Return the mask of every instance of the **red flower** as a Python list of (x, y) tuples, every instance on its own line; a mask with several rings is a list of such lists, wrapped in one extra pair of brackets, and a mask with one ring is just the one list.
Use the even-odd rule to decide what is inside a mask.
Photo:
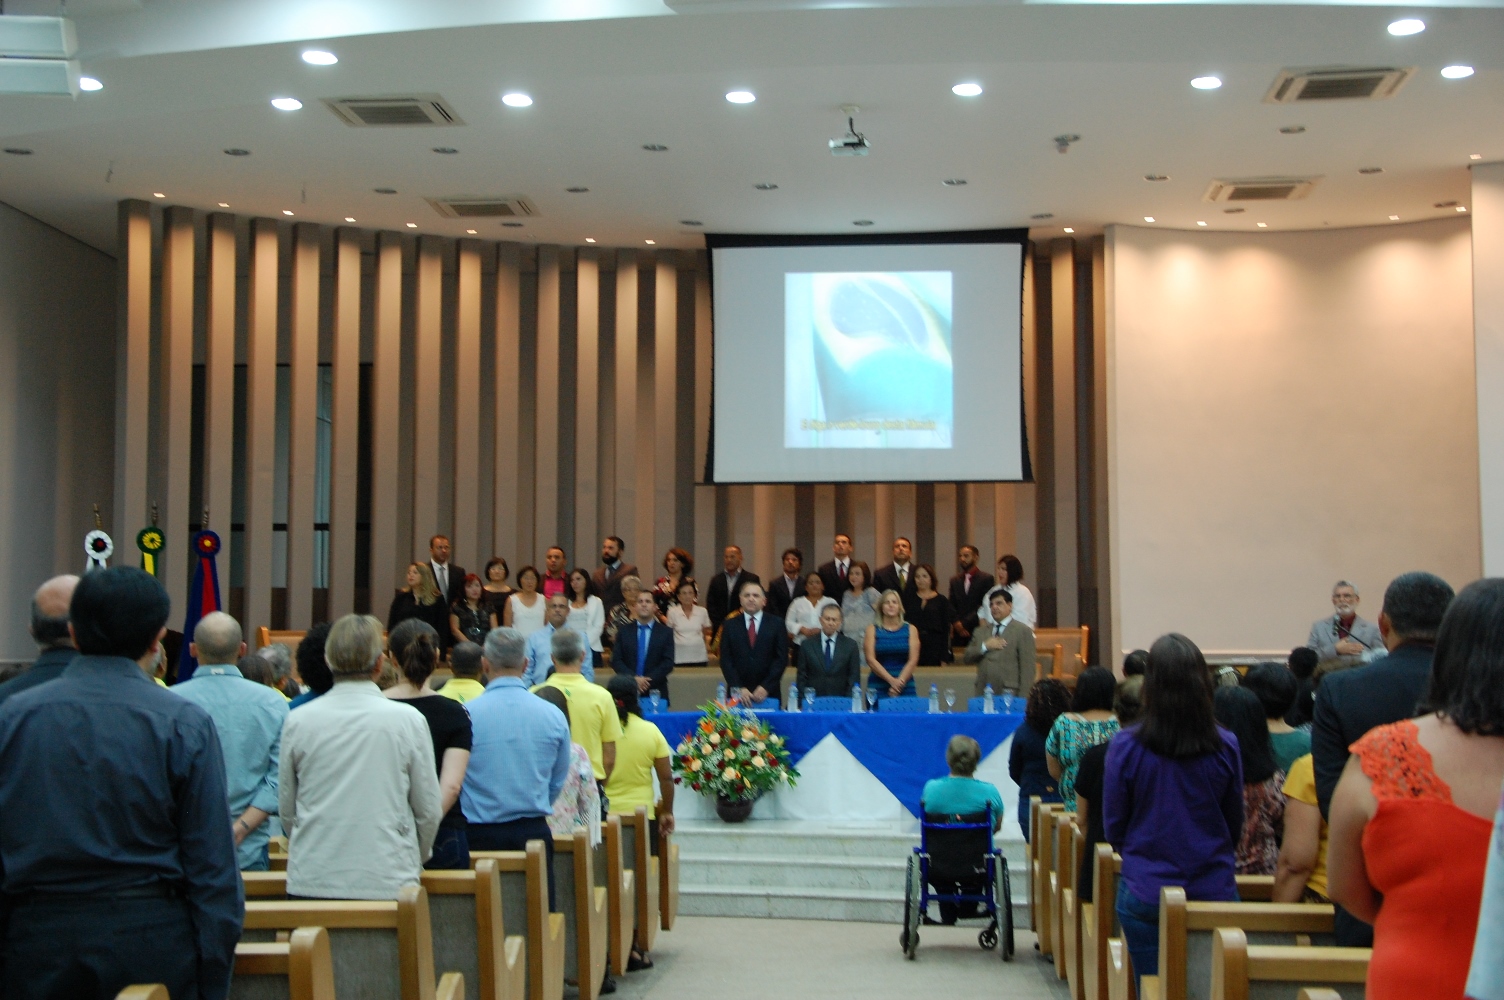
[(696, 791), (699, 791), (701, 788), (701, 784), (697, 782), (696, 783), (692, 783), (691, 788)]
[(729, 747), (735, 748), (740, 745), (740, 741), (735, 738), (731, 738), (729, 741)]

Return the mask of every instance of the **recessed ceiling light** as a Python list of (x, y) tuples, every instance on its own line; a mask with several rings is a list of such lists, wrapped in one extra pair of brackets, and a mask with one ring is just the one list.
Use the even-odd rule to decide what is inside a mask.
[(701, 220), (693, 219), (679, 220), (681, 225), (697, 227), (702, 226), (705, 224)]
[(451, 147), (444, 147), (433, 147), (432, 152), (443, 155), (453, 155), (459, 153), (458, 149)]
[(852, 224), (859, 226), (871, 226), (874, 224), (873, 220), (854, 220)]
[(1194, 77), (1191, 82), (1191, 86), (1196, 89), (1203, 90), (1212, 90), (1220, 88), (1224, 82), (1219, 77), (1212, 75)]
[(407, 228), (417, 228), (417, 224), (413, 222), (406, 223)]
[(983, 89), (980, 84), (973, 82), (963, 82), (955, 85), (951, 88), (953, 93), (958, 96), (965, 97), (974, 97), (979, 96), (983, 93)]
[(533, 105), (533, 100), (528, 94), (521, 92), (509, 92), (502, 95), (502, 102), (509, 107), (518, 108), (524, 108)]
[(960, 178), (952, 178), (941, 181), (946, 186), (950, 186), (955, 187), (967, 185), (967, 180)]
[[(1482, 154), (1474, 153), (1469, 155), (1469, 160), (1479, 160), (1483, 159)], [(7, 152), (11, 152), (11, 150), (7, 150)]]
[(154, 192), (153, 197), (160, 199), (165, 199), (166, 197), (165, 193), (158, 192)]
[(345, 217), (344, 221), (348, 223), (355, 223), (357, 220), (353, 217)]
[(1053, 218), (1053, 213), (1045, 212), (1043, 213), (1037, 213), (1030, 216), (1031, 220), (1047, 220)]
[(305, 50), (301, 55), (302, 60), (309, 65), (328, 66), (337, 64), (339, 60), (336, 55), (327, 50)]
[(223, 149), (224, 154), (229, 156), (240, 157), (248, 156), (251, 154), (249, 150), (242, 148), (236, 148), (235, 147)]
[(1474, 69), (1471, 65), (1455, 64), (1444, 67), (1440, 72), (1442, 76), (1447, 79), (1463, 79), (1474, 75)]
[(1466, 206), (1456, 206), (1455, 211), (1459, 213), (1463, 213), (1467, 212)]
[(1388, 32), (1394, 36), (1409, 36), (1425, 31), (1426, 25), (1422, 20), (1414, 18), (1404, 18), (1390, 23), (1387, 28)]
[(1281, 134), (1292, 135), (1305, 133), (1307, 130), (1305, 126), (1301, 125), (1292, 125), (1282, 127), (1278, 130)]
[(1074, 234), (1075, 230), (1073, 227), (1064, 227), (1062, 232), (1069, 234)]
[(1256, 224), (1258, 228), (1267, 228), (1267, 223), (1259, 222)]
[(1200, 221), (1198, 220), (1196, 224), (1200, 227), (1205, 227), (1209, 224), (1205, 221)]
[(304, 106), (301, 101), (295, 98), (287, 97), (280, 97), (272, 100), (271, 103), (274, 108), (283, 111), (295, 111), (300, 109)]
[(1401, 216), (1392, 214), (1388, 216), (1390, 221), (1399, 221), (1400, 217)]
[(770, 191), (779, 189), (777, 183), (769, 183), (765, 182), (763, 183), (758, 183), (754, 185), (755, 189), (762, 191)]
[(474, 235), (478, 233), (478, 230), (474, 229), (468, 229), (465, 231), (469, 234)]
[(293, 216), (294, 212), (291, 210), (283, 210), (283, 214), (286, 216)]
[(655, 143), (642, 144), (641, 148), (646, 151), (655, 152), (663, 152), (669, 150), (666, 145)]
[(1372, 167), (1359, 168), (1358, 172), (1363, 175), (1375, 175), (1383, 172), (1383, 167)]
[(734, 90), (727, 93), (725, 97), (727, 101), (736, 104), (749, 104), (755, 102), (756, 98), (755, 94), (750, 91), (744, 90)]
[(373, 192), (382, 195), (394, 195), (398, 193), (396, 189), (390, 188), (375, 188)]
[(1159, 174), (1144, 174), (1144, 180), (1150, 182), (1162, 182), (1167, 181), (1171, 178), (1167, 175)]
[(96, 92), (103, 89), (103, 83), (95, 77), (83, 76), (79, 80), (79, 86), (81, 90), (88, 92)]
[(219, 202), (218, 207), (224, 208), (228, 208), (230, 207), (229, 203)]
[(588, 193), (589, 187), (577, 186), (565, 188), (567, 193)]
[(525, 223), (513, 221), (502, 222), (502, 226), (509, 228), (522, 228)]
[(646, 239), (644, 242), (649, 245), (656, 245), (656, 241), (651, 239)]
[[(25, 156), (33, 154), (33, 150), (28, 148), (12, 147), (4, 148), (4, 152), (11, 155)], [(1475, 156), (1474, 158), (1479, 158)]]
[(1155, 217), (1149, 216), (1142, 217), (1146, 223), (1153, 223), (1156, 221)]
[(592, 244), (596, 242), (595, 238), (587, 238), (586, 237), (585, 242), (589, 243), (593, 243)]

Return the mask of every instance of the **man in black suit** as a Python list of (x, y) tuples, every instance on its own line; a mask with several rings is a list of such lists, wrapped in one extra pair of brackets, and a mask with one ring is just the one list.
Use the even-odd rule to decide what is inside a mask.
[(430, 541), (430, 569), (434, 576), (436, 586), (448, 606), (463, 597), (466, 570), (450, 563), (451, 545), (450, 541), (445, 535), (434, 535)]
[(760, 703), (767, 699), (781, 704), (781, 676), (788, 662), (786, 625), (783, 620), (765, 612), (765, 594), (759, 582), (746, 580), (740, 587), (740, 602), (742, 614), (725, 622), (720, 648), (720, 664), (729, 691), (745, 702)]
[(917, 599), (917, 586), (913, 577), (913, 572), (916, 567), (912, 560), (912, 547), (909, 539), (901, 536), (894, 540), (892, 548), (893, 561), (875, 571), (873, 578), (873, 585), (880, 593), (890, 589), (900, 592), (907, 610)]
[(742, 550), (737, 545), (729, 545), (723, 552), (723, 573), (715, 575), (707, 585), (705, 602), (712, 629), (712, 639), (719, 634), (727, 616), (738, 607), (740, 590), (746, 583), (760, 583), (760, 579), (756, 574), (744, 569), (742, 565)]
[(839, 607), (828, 604), (820, 613), (821, 633), (802, 640), (798, 648), (797, 683), (802, 695), (813, 690), (817, 697), (849, 696), (853, 687), (860, 684), (863, 652), (856, 642), (841, 631), (842, 613)]
[(635, 676), (640, 696), (652, 690), (658, 690), (666, 706), (669, 700), (667, 681), (675, 663), (673, 630), (657, 620), (657, 606), (652, 591), (639, 591), (635, 600), (633, 620), (618, 629), (617, 638), (612, 650), (612, 668), (618, 675)]
[(609, 616), (612, 610), (624, 602), (620, 583), (625, 577), (638, 575), (635, 565), (624, 563), (624, 541), (616, 536), (609, 536), (603, 541), (601, 554), (602, 566), (594, 571), (593, 578), (594, 584), (603, 604), (604, 613)]
[(782, 555), (782, 575), (770, 581), (766, 589), (767, 607), (771, 613), (785, 619), (789, 608), (795, 598), (806, 595), (802, 569), (802, 552), (797, 548), (787, 548)]
[(980, 609), (985, 596), (995, 584), (994, 576), (981, 571), (979, 564), (980, 552), (976, 546), (968, 544), (961, 546), (958, 555), (958, 574), (950, 578), (949, 597), (956, 614), (956, 620), (953, 625), (953, 635), (959, 643), (969, 643), (972, 631), (976, 628)]
[(825, 594), (839, 603), (849, 587), (846, 576), (853, 561), (853, 545), (850, 535), (838, 532), (834, 537), (833, 548), (833, 559), (819, 567), (818, 571), (825, 585)]
[[(1429, 684), (1434, 644), (1441, 620), (1455, 593), (1445, 581), (1427, 572), (1408, 572), (1394, 579), (1386, 590), (1378, 626), (1389, 654), (1367, 665), (1326, 675), (1317, 687), (1312, 734), (1313, 763), (1318, 802), (1324, 818), (1328, 813), (1331, 797), (1349, 757), (1348, 747), (1375, 727), (1414, 717)], [(1371, 947), (1372, 928), (1338, 908), (1334, 930), (1338, 946)]]

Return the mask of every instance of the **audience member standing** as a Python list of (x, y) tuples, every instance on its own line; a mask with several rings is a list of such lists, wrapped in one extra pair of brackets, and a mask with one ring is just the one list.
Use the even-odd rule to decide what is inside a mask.
[(286, 643), (273, 642), (256, 651), (255, 655), (263, 660), (270, 667), (271, 678), (268, 685), (284, 695), (288, 701), (302, 693), (293, 674), (293, 651)]
[(1287, 659), (1287, 665), (1297, 681), (1297, 692), (1295, 701), (1284, 720), (1294, 728), (1310, 732), (1314, 711), (1314, 674), (1320, 661), (1315, 651), (1306, 646), (1293, 648)]
[(174, 999), (220, 1000), (226, 997), (243, 915), (243, 898), (228, 810), (224, 763), (213, 720), (200, 707), (157, 686), (146, 673), (159, 651), (170, 609), (168, 594), (158, 581), (140, 569), (122, 567), (91, 572), (78, 581), (69, 608), (70, 629), (79, 653), (59, 678), (11, 697), (0, 708), (0, 859), (6, 910), (1, 991), (8, 1000), (106, 1000), (131, 983), (163, 983)]
[(664, 575), (657, 580), (653, 591), (660, 615), (666, 615), (668, 608), (674, 603), (680, 584), (687, 579), (692, 580), (693, 560), (689, 553), (683, 549), (675, 547), (668, 550), (662, 561)]
[[(463, 596), (463, 586), (466, 575), (466, 570), (450, 563), (451, 547), (450, 539), (443, 535), (435, 535), (430, 540), (430, 560), (426, 563), (446, 607), (451, 606)], [(443, 629), (437, 629), (440, 635), (444, 634)]]
[(567, 561), (565, 550), (558, 546), (550, 546), (545, 553), (545, 566), (540, 588), (544, 596), (550, 598), (556, 595), (567, 593), (567, 586), (565, 568)]
[(390, 661), (402, 679), (383, 693), (387, 699), (415, 708), (424, 717), (432, 741), (436, 773), (439, 780), (441, 819), (426, 869), (469, 869), (469, 852), (465, 818), (458, 801), (472, 747), (472, 729), (469, 715), (461, 705), (426, 688), (426, 683), (438, 665), (440, 652), (437, 635), (423, 623), (409, 620), (392, 632), (388, 639)]
[(622, 582), (627, 577), (637, 575), (637, 567), (624, 561), (624, 542), (618, 536), (609, 536), (603, 541), (601, 554), (602, 566), (595, 571), (594, 578), (596, 589), (603, 602), (607, 614), (622, 603), (624, 596), (622, 590)]
[(915, 695), (914, 672), (917, 666), (920, 648), (918, 630), (904, 619), (904, 605), (902, 596), (897, 590), (889, 589), (882, 592), (878, 607), (879, 619), (868, 627), (864, 639), (864, 654), (868, 669), (868, 697), (873, 704), (889, 697), (911, 697)]
[[(1349, 758), (1349, 748), (1373, 728), (1415, 716), (1430, 679), (1434, 646), (1438, 628), (1455, 593), (1445, 581), (1426, 572), (1410, 572), (1397, 577), (1387, 587), (1378, 625), (1390, 654), (1366, 666), (1326, 674), (1316, 690), (1311, 738), (1317, 794), (1323, 816), (1329, 817), (1330, 798)], [(1335, 924), (1335, 939), (1342, 946), (1367, 947), (1372, 945), (1372, 929), (1338, 906)]]
[(514, 591), (507, 581), (510, 575), (509, 567), (505, 559), (499, 556), (490, 558), (486, 565), (483, 576), (484, 582), (485, 597), (498, 624), (503, 620), (507, 600)]
[(711, 632), (709, 616), (705, 608), (697, 604), (698, 587), (692, 579), (681, 583), (678, 590), (676, 603), (670, 607), (666, 616), (668, 626), (674, 634), (674, 661), (676, 666), (694, 666), (705, 665), (708, 660), (708, 644)]
[(566, 595), (560, 594), (547, 599), (547, 619), (545, 625), (528, 636), (527, 645), (528, 671), (523, 680), (530, 687), (543, 683), (550, 674), (552, 667), (551, 641), (554, 635), (563, 629), (580, 635), (586, 645), (588, 662), (582, 665), (584, 676), (589, 680), (594, 681), (593, 657), (589, 654), (588, 639), (583, 631), (568, 626), (570, 606)]
[(865, 562), (857, 561), (851, 564), (846, 581), (845, 591), (840, 599), (843, 616), (843, 631), (856, 642), (863, 645), (868, 628), (879, 619), (878, 608), (882, 594), (871, 586), (871, 570)]
[(786, 629), (781, 619), (765, 612), (765, 596), (760, 583), (751, 580), (740, 587), (740, 602), (742, 614), (726, 621), (720, 643), (720, 665), (729, 693), (744, 703), (760, 703), (771, 698), (776, 706), (781, 703), (781, 677), (788, 662)]
[(787, 548), (781, 555), (782, 574), (768, 581), (765, 589), (768, 610), (773, 614), (786, 620), (789, 608), (795, 599), (804, 596), (806, 588), (802, 570), (802, 551), (797, 548)]
[(518, 573), (518, 588), (507, 599), (503, 625), (518, 630), (525, 638), (545, 626), (547, 600), (539, 590), (541, 577), (537, 569), (531, 566), (524, 566)]
[[(1013, 599), (1012, 610), (1014, 618), (1033, 630), (1037, 623), (1037, 610), (1035, 600), (1030, 590), (1024, 583), (1024, 568), (1017, 555), (1007, 554), (999, 558), (997, 564), (997, 576), (994, 588), (1007, 589)], [(984, 601), (979, 611), (979, 620), (990, 622), (989, 602)]]
[(1241, 687), (1218, 687), (1214, 697), (1215, 714), (1219, 725), (1237, 737), (1243, 771), (1244, 825), (1236, 852), (1237, 874), (1258, 875), (1274, 875), (1277, 866), (1278, 844), (1283, 834), (1285, 772), (1278, 768), (1260, 702), (1254, 693)]
[(1242, 686), (1257, 696), (1266, 717), (1266, 724), (1277, 768), (1288, 775), (1289, 769), (1295, 760), (1311, 752), (1310, 732), (1296, 729), (1285, 721), (1285, 717), (1295, 703), (1300, 685), (1294, 674), (1282, 663), (1260, 663), (1248, 670), (1242, 680)]
[(18, 693), (57, 678), (77, 654), (68, 625), (69, 605), (79, 577), (71, 575), (63, 575), (47, 580), (36, 590), (31, 602), (29, 631), (40, 650), (38, 658), (26, 670), (0, 685), (0, 703)]
[(389, 631), (405, 620), (414, 618), (424, 621), (442, 635), (449, 633), (449, 610), (450, 604), (436, 586), (429, 565), (417, 562), (409, 564), (406, 573), (406, 586), (396, 592), (389, 608), (387, 627)]
[(740, 607), (740, 589), (748, 583), (761, 583), (759, 576), (743, 568), (742, 561), (742, 552), (739, 546), (731, 545), (723, 550), (723, 572), (712, 577), (707, 587), (706, 606), (712, 623), (713, 639), (719, 635), (727, 617)]
[(1477, 925), (1494, 816), (1504, 772), (1504, 579), (1483, 579), (1468, 585), (1450, 605), (1436, 635), (1434, 663), (1420, 718), (1380, 725), (1357, 740), (1330, 803), (1329, 885), (1331, 898), (1355, 917), (1373, 924), (1373, 951), (1366, 982), (1368, 1000), (1463, 996)]
[(969, 642), (978, 624), (979, 612), (995, 582), (994, 577), (980, 570), (980, 551), (975, 545), (962, 545), (958, 552), (958, 573), (949, 581), (949, 600), (957, 615), (952, 629), (956, 641), (963, 645)]
[(1070, 708), (1071, 694), (1061, 681), (1051, 678), (1045, 678), (1035, 682), (1029, 692), (1024, 713), (1024, 723), (1015, 730), (1010, 750), (1009, 775), (1018, 787), (1016, 809), (1025, 842), (1029, 842), (1031, 835), (1027, 821), (1030, 799), (1037, 794), (1044, 803), (1061, 802), (1057, 780), (1049, 771), (1045, 743), (1056, 719)]
[(639, 694), (645, 695), (650, 691), (657, 691), (665, 703), (669, 702), (668, 677), (675, 667), (675, 635), (672, 629), (658, 621), (656, 614), (657, 607), (652, 594), (642, 590), (636, 596), (634, 621), (618, 631), (612, 654), (612, 667), (617, 676), (632, 678)]
[(549, 860), (550, 910), (554, 909), (553, 838), (548, 822), (554, 802), (566, 783), (571, 760), (571, 725), (555, 707), (529, 693), (522, 679), (527, 664), (524, 637), (516, 629), (500, 628), (489, 634), (484, 647), (482, 675), (486, 683), (486, 693), (467, 705), (472, 722), (472, 755), (461, 794), (461, 806), (468, 820), (467, 829), (471, 850), (525, 850), (528, 840), (542, 840)]
[(593, 579), (585, 569), (577, 567), (569, 572), (567, 593), (570, 608), (566, 624), (585, 635), (593, 666), (597, 670), (603, 666), (604, 658), (603, 633), (606, 621), (604, 602), (597, 596)]
[(906, 610), (914, 599), (916, 586), (914, 578), (915, 565), (912, 560), (912, 543), (908, 538), (900, 536), (892, 542), (892, 562), (877, 569), (872, 577), (872, 586), (879, 591), (895, 590), (900, 593)]
[[(1105, 842), (1102, 812), (1102, 798), (1108, 742), (1093, 746), (1086, 751), (1078, 765), (1075, 785), (1077, 821), (1084, 828), (1085, 838), (1077, 896), (1083, 902), (1092, 902), (1094, 889), (1094, 862), (1096, 845)], [(1120, 726), (1125, 728), (1137, 722), (1142, 710), (1142, 676), (1125, 679), (1117, 684), (1113, 710)]]
[(199, 664), (191, 679), (169, 689), (203, 708), (212, 718), (220, 740), (225, 767), (228, 803), (241, 871), (268, 869), (268, 818), (278, 811), (278, 775), (281, 732), (289, 710), (287, 698), (274, 688), (247, 683), (234, 663), (246, 650), (239, 622), (224, 612), (212, 612), (198, 620), (189, 651)]
[[(813, 692), (816, 697), (837, 697), (849, 695), (853, 688), (861, 683), (862, 647), (841, 631), (841, 610), (832, 602), (824, 605), (820, 612), (820, 628), (814, 636), (804, 638), (798, 647), (796, 682), (803, 696)], [(811, 574), (812, 581), (819, 576)]]
[(605, 688), (584, 677), (581, 672), (585, 651), (583, 636), (571, 630), (555, 632), (551, 642), (551, 653), (555, 671), (542, 686), (556, 687), (565, 694), (570, 703), (569, 726), (573, 741), (582, 745), (589, 753), (597, 780), (605, 782), (614, 767), (616, 741), (620, 736), (620, 726), (613, 701)]
[(1356, 657), (1365, 662), (1384, 655), (1385, 643), (1379, 627), (1357, 616), (1356, 611), (1359, 601), (1359, 595), (1354, 585), (1347, 581), (1340, 581), (1334, 585), (1331, 597), (1334, 613), (1313, 623), (1306, 645), (1317, 652), (1319, 661), (1342, 657)]
[(1465, 994), (1473, 1000), (1504, 1000), (1504, 792), (1502, 794), (1494, 822), (1494, 829), (1490, 845), (1478, 922), (1478, 927)]
[(783, 615), (790, 640), (790, 647), (797, 657), (798, 646), (805, 640), (819, 634), (821, 629), (820, 616), (825, 607), (833, 607), (839, 610), (839, 604), (825, 594), (823, 578), (816, 571), (805, 574), (803, 589), (800, 595), (791, 602)]
[(938, 583), (934, 567), (928, 564), (918, 564), (913, 571), (915, 594), (907, 606), (906, 618), (917, 628), (920, 640), (920, 663), (927, 666), (946, 664), (952, 661), (951, 640), (954, 610), (948, 598), (938, 592)]
[(1115, 903), (1136, 976), (1158, 974), (1159, 892), (1166, 885), (1182, 886), (1191, 901), (1235, 901), (1238, 897), (1235, 881), (1235, 849), (1244, 826), (1241, 761), (1234, 737), (1216, 726), (1213, 707), (1213, 678), (1199, 649), (1185, 636), (1172, 634), (1160, 637), (1151, 648), (1143, 692), (1143, 713), (1138, 724), (1114, 737), (1106, 754), (1102, 800), (1105, 837), (1122, 857), (1122, 872)]
[(295, 709), (314, 700), (332, 689), (335, 680), (325, 658), (325, 644), (331, 625), (325, 621), (313, 625), (304, 635), (295, 653), (298, 670), (306, 689), (288, 705), (290, 709)]
[(965, 664), (976, 664), (977, 672), (974, 682), (973, 696), (982, 697), (989, 684), (997, 695), (1020, 692), (1036, 672), (1036, 643), (1033, 631), (1012, 617), (1010, 595), (1004, 590), (995, 590), (989, 598), (992, 623), (979, 622), (963, 655)]
[(1090, 747), (1107, 742), (1121, 729), (1113, 710), (1116, 686), (1112, 673), (1103, 667), (1089, 667), (1077, 677), (1071, 709), (1056, 720), (1046, 742), (1047, 761), (1051, 775), (1058, 778), (1061, 798), (1067, 805), (1075, 802), (1075, 777), (1081, 758)]
[(430, 857), (443, 813), (431, 735), (423, 715), (411, 706), (387, 700), (375, 682), (383, 663), (381, 623), (371, 616), (351, 615), (342, 616), (331, 628), (324, 651), (336, 684), (328, 693), (289, 716), (283, 730), (279, 785), (280, 817), (289, 838), (288, 893), (297, 896), (338, 899), (394, 899), (402, 886), (419, 883), (424, 861)]
[[(587, 829), (589, 842), (592, 848), (601, 843), (602, 833), (601, 785), (596, 779), (588, 751), (577, 742), (571, 742), (571, 765), (563, 788), (553, 801), (549, 818), (549, 827), (554, 836), (572, 837), (575, 826), (583, 826)], [(570, 720), (569, 701), (563, 691), (556, 687), (544, 686), (537, 689), (536, 696), (552, 705), (562, 713), (567, 724)]]
[(1317, 802), (1311, 754), (1307, 753), (1292, 763), (1283, 787), (1285, 799), (1283, 831), (1271, 900), (1276, 903), (1329, 902), (1327, 865), (1328, 845), (1328, 829)]
[(635, 615), (635, 598), (643, 590), (640, 578), (633, 574), (620, 579), (619, 584), (622, 601), (608, 610), (602, 639), (605, 650), (610, 651), (614, 646), (619, 629), (632, 621)]
[(838, 532), (834, 537), (832, 549), (833, 559), (817, 568), (825, 584), (825, 593), (835, 601), (840, 602), (848, 587), (847, 580), (853, 561), (853, 547), (850, 535)]
[(450, 668), (454, 676), (437, 692), (445, 697), (462, 704), (472, 701), (485, 691), (480, 679), (482, 652), (481, 644), (465, 642), (456, 644), (450, 654)]
[(472, 574), (465, 577), (463, 598), (451, 607), (449, 627), (450, 645), (462, 642), (483, 643), (485, 635), (497, 624), (490, 605), (485, 598), (484, 586), (479, 578)]

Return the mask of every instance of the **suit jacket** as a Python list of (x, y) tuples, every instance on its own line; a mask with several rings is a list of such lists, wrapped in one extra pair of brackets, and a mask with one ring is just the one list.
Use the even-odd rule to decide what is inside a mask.
[(622, 560), (615, 572), (608, 572), (605, 566), (598, 567), (593, 574), (593, 581), (603, 604), (605, 613), (609, 615), (613, 608), (623, 603), (623, 597), (621, 591), (621, 580), (628, 576), (637, 575), (637, 567)]
[(796, 680), (801, 694), (813, 689), (818, 697), (849, 696), (853, 687), (860, 684), (863, 652), (855, 641), (839, 631), (835, 638), (832, 662), (827, 666), (824, 655), (824, 634), (808, 637), (798, 645), (798, 660)]
[[(668, 699), (668, 676), (674, 669), (675, 656), (673, 631), (663, 623), (654, 621), (649, 639), (647, 656), (643, 666), (643, 675), (651, 680), (650, 690), (658, 690), (666, 703)], [(636, 676), (638, 652), (638, 625), (634, 621), (620, 627), (611, 654), (611, 665), (616, 674), (626, 676)]]
[(1312, 751), (1318, 802), (1324, 817), (1328, 812), (1330, 799), (1348, 759), (1348, 746), (1378, 726), (1414, 717), (1429, 684), (1434, 648), (1428, 644), (1406, 643), (1368, 665), (1324, 675), (1316, 694), (1312, 733)]
[(750, 582), (762, 583), (756, 574), (743, 568), (737, 579), (737, 593), (729, 594), (724, 571), (718, 571), (711, 579), (706, 588), (705, 605), (710, 618), (713, 638), (719, 634), (727, 615), (739, 609), (739, 591), (742, 586)]
[[(1323, 660), (1339, 657), (1335, 647), (1338, 639), (1336, 618), (1333, 614), (1313, 623), (1306, 645), (1317, 652), (1319, 658)], [(1363, 658), (1366, 662), (1384, 655), (1385, 647), (1382, 636), (1376, 624), (1355, 615), (1349, 637), (1365, 647)]]
[(957, 619), (968, 634), (977, 628), (979, 610), (987, 592), (995, 585), (995, 579), (992, 575), (979, 570), (973, 578), (969, 593), (966, 589), (963, 574), (957, 574), (951, 578), (949, 588), (949, 599), (955, 611)]
[(720, 665), (729, 690), (733, 692), (742, 686), (752, 691), (761, 686), (768, 692), (768, 696), (781, 702), (781, 677), (788, 662), (786, 625), (782, 619), (764, 611), (757, 634), (755, 648), (749, 647), (745, 616), (739, 615), (724, 622), (720, 647)]
[[(461, 599), (464, 593), (464, 580), (466, 572), (463, 568), (456, 565), (451, 561), (448, 565), (448, 586), (444, 594), (444, 603), (446, 608), (452, 606), (454, 602)], [(449, 635), (447, 625), (440, 635), (445, 636)], [(427, 564), (433, 573), (433, 565), (431, 559)]]
[(1023, 695), (1032, 684), (1036, 671), (1036, 643), (1033, 631), (1016, 619), (1009, 621), (1001, 636), (1007, 645), (999, 650), (987, 650), (984, 644), (994, 635), (990, 626), (976, 629), (964, 655), (964, 662), (977, 665), (973, 697), (983, 696), (986, 685), (991, 685), (995, 694), (1001, 694), (1006, 688)]
[[(825, 588), (825, 595), (832, 598), (838, 603), (849, 588), (849, 584), (837, 571), (835, 560), (832, 559), (819, 567), (817, 571), (823, 580)], [(856, 560), (853, 557), (849, 562), (853, 564)]]
[(794, 599), (805, 595), (805, 587), (802, 575), (796, 579), (794, 593), (789, 593), (786, 580), (783, 574), (779, 573), (764, 586), (767, 597), (767, 610), (781, 618), (785, 618), (789, 607)]
[(876, 570), (873, 576), (873, 586), (879, 593), (891, 589), (901, 593), (906, 611), (917, 601), (917, 588), (914, 578), (914, 572), (919, 564), (911, 560), (909, 564), (906, 585), (900, 586), (897, 571), (894, 564), (890, 563)]

